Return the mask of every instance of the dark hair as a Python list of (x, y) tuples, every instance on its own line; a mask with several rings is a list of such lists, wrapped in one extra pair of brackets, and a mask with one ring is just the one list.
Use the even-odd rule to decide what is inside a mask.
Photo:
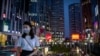
[[(31, 23), (27, 21), (25, 21), (23, 25), (29, 25), (29, 26), (31, 29), (29, 33), (29, 34), (31, 37), (32, 40), (34, 38), (34, 34)], [(23, 33), (22, 36), (22, 38), (25, 38), (27, 34), (25, 33)]]

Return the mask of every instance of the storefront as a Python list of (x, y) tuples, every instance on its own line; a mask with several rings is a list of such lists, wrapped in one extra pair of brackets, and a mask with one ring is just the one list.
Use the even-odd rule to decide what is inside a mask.
[(4, 32), (0, 32), (0, 56), (16, 56), (16, 51), (15, 44), (18, 39), (18, 38), (20, 35), (14, 33)]

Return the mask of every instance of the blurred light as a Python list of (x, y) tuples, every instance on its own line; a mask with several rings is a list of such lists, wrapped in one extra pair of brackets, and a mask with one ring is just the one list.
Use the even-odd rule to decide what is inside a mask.
[(44, 24), (42, 27), (43, 28), (45, 28)]
[(67, 42), (67, 46), (68, 45), (71, 43)]
[(87, 43), (84, 43), (84, 45), (87, 45)]
[(31, 23), (34, 27), (35, 23), (34, 20), (33, 22), (32, 20)]
[(37, 13), (30, 13), (27, 15), (32, 16), (37, 16)]
[(7, 31), (10, 32), (10, 30)]
[(4, 12), (3, 17), (4, 18), (6, 18), (6, 14)]
[(40, 44), (42, 41), (44, 40), (40, 40)]
[(37, 22), (36, 26), (40, 25), (38, 24)]
[(97, 16), (99, 14), (98, 5), (96, 5), (95, 10), (95, 16)]
[(15, 31), (16, 34), (19, 32)]
[(93, 41), (94, 40), (90, 39), (90, 43), (93, 43)]
[(98, 27), (98, 22), (96, 22), (98, 21), (94, 22), (94, 27), (97, 31)]
[(20, 32), (17, 33), (20, 34)]
[(52, 39), (52, 34), (49, 32), (45, 34), (46, 40), (49, 41), (50, 41), (51, 37)]
[(23, 19), (19, 16), (17, 16), (18, 19)]
[(11, 32), (14, 33), (14, 31)]
[(84, 51), (80, 51), (82, 52), (83, 55), (84, 53)]
[(31, 0), (31, 2), (37, 2), (37, 0)]
[(11, 54), (11, 56), (16, 56), (13, 54)]
[(56, 41), (55, 44), (57, 44)]
[(76, 50), (77, 54), (79, 54), (80, 50), (78, 46)]
[(88, 34), (88, 38), (91, 37), (91, 34)]
[(7, 31), (8, 33), (8, 27), (9, 29), (8, 25), (3, 24), (5, 25), (4, 26), (3, 31)]
[(96, 33), (94, 32), (91, 33), (92, 37), (95, 37)]
[(79, 40), (79, 36), (80, 38), (79, 34), (72, 34), (71, 38), (72, 36), (72, 40)]
[(86, 32), (91, 31), (91, 29), (87, 29), (85, 30)]
[(45, 47), (45, 54), (47, 54), (49, 49), (48, 47)]
[(86, 24), (87, 20), (85, 17), (85, 22)]

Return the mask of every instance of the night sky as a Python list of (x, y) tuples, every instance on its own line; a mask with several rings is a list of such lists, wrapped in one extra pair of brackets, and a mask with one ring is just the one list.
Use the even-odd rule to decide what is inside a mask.
[(65, 37), (69, 37), (69, 15), (68, 6), (71, 4), (76, 3), (80, 3), (80, 0), (64, 0), (64, 17), (65, 21), (64, 19), (65, 23)]

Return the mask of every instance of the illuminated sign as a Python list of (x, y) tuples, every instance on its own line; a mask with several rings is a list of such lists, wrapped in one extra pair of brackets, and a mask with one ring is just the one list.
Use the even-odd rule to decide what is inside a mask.
[(50, 41), (51, 37), (52, 39), (52, 34), (50, 33), (46, 33), (46, 35), (45, 36), (47, 41)]
[(78, 34), (72, 34), (71, 39), (74, 40), (79, 40), (80, 39), (80, 35)]
[(94, 22), (94, 28), (97, 29), (98, 29), (98, 22), (96, 22), (98, 21)]
[(9, 22), (5, 21), (3, 23), (3, 31), (7, 32), (8, 30), (9, 32), (9, 28), (8, 23)]
[(4, 27), (3, 31), (8, 31), (8, 25), (4, 25)]

